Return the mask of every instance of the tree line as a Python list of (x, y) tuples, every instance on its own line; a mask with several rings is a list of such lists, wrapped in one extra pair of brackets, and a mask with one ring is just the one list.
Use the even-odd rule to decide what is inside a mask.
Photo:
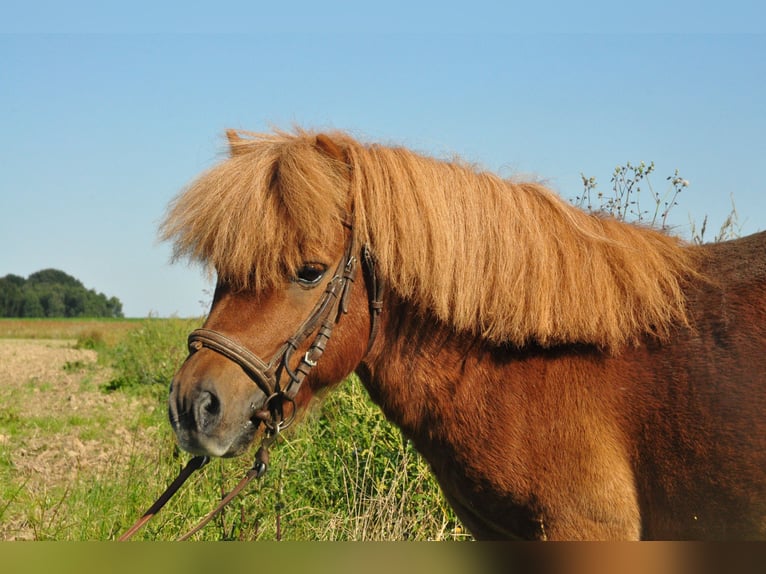
[(10, 274), (0, 278), (0, 317), (34, 318), (39, 317), (123, 317), (122, 304), (117, 297), (109, 297), (92, 289), (87, 289), (80, 281), (64, 272), (56, 269), (45, 269), (29, 275), (26, 279), (18, 275)]

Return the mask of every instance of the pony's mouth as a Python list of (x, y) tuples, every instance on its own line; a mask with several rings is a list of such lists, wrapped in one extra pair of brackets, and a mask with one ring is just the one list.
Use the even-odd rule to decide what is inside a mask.
[(231, 458), (239, 456), (245, 453), (253, 443), (258, 433), (261, 422), (260, 420), (253, 418), (246, 422), (244, 426), (243, 432), (239, 434), (231, 444), (224, 454), (220, 455), (223, 458)]
[(171, 417), (171, 424), (175, 432), (179, 447), (190, 454), (224, 458), (232, 458), (244, 454), (254, 442), (262, 422), (255, 417), (244, 422), (238, 432), (228, 436), (210, 435), (186, 429), (176, 420)]

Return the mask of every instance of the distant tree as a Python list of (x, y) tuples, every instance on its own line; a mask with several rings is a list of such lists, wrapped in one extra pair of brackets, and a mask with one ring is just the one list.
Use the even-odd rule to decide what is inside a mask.
[(60, 289), (56, 289), (57, 286), (53, 283), (52, 288), (38, 290), (39, 300), (43, 308), (46, 317), (66, 317), (67, 315), (63, 299), (61, 296)]
[(55, 284), (65, 286), (84, 288), (83, 284), (79, 280), (60, 270), (50, 268), (32, 273), (27, 279), (28, 284)]
[(0, 279), (0, 281), (4, 281), (16, 286), (20, 288), (24, 285), (26, 281), (23, 277), (13, 274), (9, 274), (4, 277)]
[(120, 300), (113, 296), (108, 299), (106, 304), (107, 308), (108, 316), (121, 317), (123, 316), (122, 304)]
[(17, 275), (10, 274), (0, 278), (0, 317), (122, 317), (122, 303), (115, 297), (109, 297), (92, 289), (86, 289), (81, 281), (58, 269), (45, 269), (32, 274), (26, 279)]
[(16, 275), (10, 274), (0, 279), (0, 315), (5, 316), (18, 317), (23, 315), (24, 306), (25, 300), (23, 288), (25, 283), (25, 278)]
[(26, 291), (24, 294), (24, 300), (22, 310), (21, 317), (34, 318), (41, 317), (45, 317), (45, 312), (41, 302), (39, 296), (31, 291)]

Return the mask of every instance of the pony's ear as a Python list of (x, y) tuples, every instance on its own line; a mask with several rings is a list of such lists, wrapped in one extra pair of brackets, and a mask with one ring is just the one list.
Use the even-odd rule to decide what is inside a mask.
[(329, 136), (319, 133), (315, 139), (315, 144), (318, 149), (328, 156), (342, 163), (347, 163), (347, 156), (343, 149), (334, 141)]
[(243, 154), (246, 150), (245, 146), (246, 140), (238, 135), (237, 131), (233, 129), (226, 130), (226, 134), (229, 145), (230, 154), (232, 157)]

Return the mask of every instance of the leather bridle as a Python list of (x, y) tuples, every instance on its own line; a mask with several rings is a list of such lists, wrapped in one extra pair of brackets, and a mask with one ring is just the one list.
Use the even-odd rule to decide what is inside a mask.
[[(322, 355), (334, 327), (348, 311), (348, 303), (359, 262), (357, 257), (358, 243), (351, 225), (345, 224), (349, 228), (351, 238), (337, 267), (323, 294), (306, 320), (300, 325), (295, 334), (282, 344), (269, 360), (265, 361), (233, 339), (216, 331), (203, 328), (192, 331), (188, 338), (190, 356), (204, 348), (214, 351), (239, 365), (264, 394), (266, 398), (262, 408), (255, 412), (255, 417), (263, 422), (266, 430), (252, 467), (236, 487), (194, 528), (179, 539), (184, 541), (205, 525), (254, 478), (262, 476), (268, 470), (269, 448), (283, 430), (292, 423), (296, 415), (295, 398), (305, 378)], [(375, 260), (366, 244), (361, 250), (362, 265), (368, 292), (370, 327), (367, 350), (371, 349), (378, 331), (384, 285), (375, 268)], [(120, 541), (126, 541), (155, 514), (160, 510), (192, 473), (206, 464), (209, 459), (205, 456), (195, 456), (168, 488), (134, 525), (120, 537)], [(314, 339), (294, 370), (290, 366), (292, 356), (316, 330)], [(292, 411), (285, 417), (285, 403), (292, 404)], [(284, 373), (289, 378), (283, 388), (282, 381)]]
[[(295, 415), (294, 400), (304, 379), (323, 354), (334, 327), (348, 311), (348, 302), (358, 266), (356, 251), (357, 242), (351, 228), (351, 237), (343, 256), (325, 290), (310, 314), (298, 328), (295, 334), (282, 344), (269, 360), (265, 361), (236, 341), (216, 331), (202, 328), (194, 330), (188, 337), (190, 355), (204, 348), (212, 350), (237, 363), (266, 396), (263, 407), (254, 414), (266, 427), (268, 433), (277, 433), (286, 428), (293, 422)], [(382, 309), (382, 283), (375, 272), (374, 261), (366, 246), (362, 250), (362, 259), (364, 271), (369, 286), (370, 314), (370, 334), (367, 350), (371, 348), (377, 333), (378, 317)], [(292, 356), (316, 330), (314, 340), (294, 370), (290, 366)], [(284, 410), (285, 403), (291, 403), (293, 407), (291, 412), (286, 418)], [(284, 374), (288, 375), (286, 385), (281, 384)]]

